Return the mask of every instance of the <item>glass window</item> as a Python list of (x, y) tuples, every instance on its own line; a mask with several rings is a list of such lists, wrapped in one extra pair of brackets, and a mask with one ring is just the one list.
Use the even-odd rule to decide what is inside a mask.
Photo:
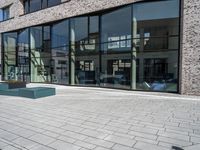
[(48, 0), (42, 0), (42, 8), (47, 8), (48, 6)]
[(103, 44), (102, 45), (102, 50), (105, 51), (123, 51), (130, 50), (131, 48), (130, 40), (131, 36), (131, 7), (125, 7), (127, 8), (120, 9), (116, 11), (106, 14), (102, 16), (102, 31), (101, 35), (102, 43), (105, 43)]
[(87, 50), (92, 51), (99, 51), (99, 41), (100, 43), (99, 38), (99, 16), (92, 16), (90, 17), (89, 18), (89, 32), (88, 43), (89, 43), (86, 48)]
[(75, 51), (76, 53), (85, 51), (87, 45), (86, 45), (88, 42), (88, 17), (79, 17), (81, 18), (77, 18), (71, 19), (71, 37), (75, 38), (71, 40), (75, 46)]
[(4, 10), (0, 9), (0, 21), (3, 21), (3, 11)]
[(121, 53), (116, 54), (104, 54), (102, 55), (101, 66), (101, 77), (100, 75), (101, 86), (106, 87), (112, 87), (117, 88), (130, 89), (131, 73), (131, 57), (130, 53)]
[(89, 27), (89, 32), (90, 34), (94, 33), (98, 33), (99, 31), (99, 17), (97, 16), (93, 16), (89, 17), (89, 22), (90, 20)]
[(3, 8), (3, 20), (8, 20), (10, 17), (10, 6), (8, 7)]
[(43, 36), (44, 40), (50, 40), (50, 26), (44, 26), (43, 30), (44, 38)]
[(75, 40), (77, 43), (83, 41), (88, 38), (88, 17), (82, 17), (80, 18), (76, 18), (72, 20), (72, 24), (74, 25), (75, 36)]
[(71, 40), (73, 41), (71, 42), (75, 41), (74, 42), (76, 53), (96, 52), (99, 50), (99, 17), (97, 16), (92, 16), (90, 17), (83, 17), (71, 19), (71, 34), (74, 34), (70, 36), (75, 38)]
[(130, 89), (130, 85), (131, 64), (131, 54), (130, 52), (131, 48), (131, 44), (130, 40), (131, 36), (131, 7), (125, 7), (109, 13), (102, 16), (101, 21), (102, 19), (101, 25), (102, 29), (101, 38), (102, 40), (101, 49), (103, 52), (101, 58), (101, 72), (100, 76), (101, 86), (105, 87), (109, 87), (120, 88)]
[(61, 0), (25, 0), (24, 3), (24, 10), (25, 14), (32, 12), (33, 12), (43, 9), (53, 6), (57, 5), (61, 3)]
[(30, 9), (29, 7), (30, 12), (32, 12), (37, 11), (41, 9), (41, 0), (30, 0)]
[(28, 29), (21, 30), (19, 31), (18, 36), (18, 51), (22, 51), (30, 49), (29, 48), (29, 29), (27, 28)]
[(31, 27), (30, 30), (31, 47), (32, 50), (34, 50), (48, 52), (50, 51), (51, 43), (50, 28), (50, 26), (39, 26), (37, 27)]
[(4, 54), (4, 58), (3, 56), (4, 62), (4, 74), (3, 76), (4, 80), (16, 80), (17, 74), (16, 54), (17, 48), (17, 33), (15, 32), (9, 32), (11, 33), (7, 33), (3, 34), (3, 44), (4, 50), (3, 48)]
[[(178, 62), (179, 28), (179, 0), (168, 0), (164, 1), (159, 1), (143, 3), (133, 4), (133, 41), (134, 45), (133, 50), (133, 58), (136, 58), (140, 60), (139, 68), (139, 72), (133, 70), (132, 77), (132, 83), (134, 88), (140, 90), (160, 91), (164, 91), (177, 92), (178, 72)], [(133, 59), (133, 68), (137, 66)]]
[(55, 50), (53, 49), (58, 50), (63, 50), (65, 51), (69, 49), (69, 22), (70, 21), (67, 20), (63, 21), (59, 23), (53, 25), (52, 28), (52, 49)]
[[(139, 45), (143, 44), (144, 50), (156, 50), (177, 49), (178, 47), (179, 21), (178, 16), (179, 18), (179, 0), (170, 0), (166, 1), (162, 1), (137, 4), (134, 4), (133, 15), (134, 13), (134, 20), (135, 24), (137, 27), (137, 31), (135, 31), (135, 33), (134, 38), (138, 38), (136, 45), (141, 44)], [(140, 37), (144, 39), (141, 41)]]
[(54, 6), (57, 5), (61, 3), (61, 0), (48, 0), (48, 7)]
[(30, 75), (29, 64), (30, 60), (29, 55), (29, 29), (27, 28), (28, 29), (20, 30), (18, 33), (18, 53), (17, 57), (18, 61), (17, 68), (18, 73), (17, 74), (17, 80), (30, 82)]
[(44, 26), (43, 29), (43, 51), (46, 52), (50, 52), (51, 44), (50, 28), (50, 26)]
[(37, 26), (39, 27), (31, 27), (30, 30), (30, 37), (31, 41), (30, 46), (31, 46), (31, 50), (41, 50), (42, 48), (42, 46), (43, 42), (42, 44), (43, 37), (42, 26)]
[(99, 85), (99, 75), (98, 77), (99, 71), (99, 55), (98, 50), (99, 50), (98, 46), (99, 40), (99, 17), (97, 16), (93, 16), (89, 17), (82, 17), (71, 19), (71, 41), (72, 51), (74, 48), (75, 52), (75, 55), (71, 55), (72, 62), (71, 63), (71, 68), (74, 68), (75, 70), (74, 74), (71, 74), (72, 79), (71, 80), (76, 83), (74, 84), (91, 85)]
[(69, 22), (70, 21), (66, 20), (55, 24), (53, 24), (52, 29), (52, 60), (51, 65), (52, 63), (51, 70), (52, 82), (55, 83), (64, 84), (68, 84), (69, 82), (69, 54), (68, 56), (69, 48)]
[(35, 27), (31, 27), (30, 30), (30, 38), (31, 44), (30, 42), (31, 50), (30, 54), (31, 56), (31, 81), (34, 82), (50, 82), (51, 78), (51, 53), (50, 49), (51, 45), (50, 28), (50, 26), (39, 26)]
[(27, 13), (29, 13), (29, 0), (25, 0), (24, 3), (24, 11), (25, 15)]

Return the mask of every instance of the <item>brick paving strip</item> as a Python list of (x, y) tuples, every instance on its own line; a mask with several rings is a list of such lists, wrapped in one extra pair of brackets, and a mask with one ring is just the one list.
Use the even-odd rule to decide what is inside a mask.
[[(147, 93), (106, 89), (73, 87), (50, 85), (44, 85), (58, 88), (56, 96), (34, 100), (24, 98), (14, 97), (0, 96), (0, 150), (171, 150), (173, 146), (179, 147), (185, 150), (196, 150), (200, 149), (200, 97), (195, 97), (183, 96), (172, 94)], [(30, 87), (38, 86), (41, 84), (30, 84)]]

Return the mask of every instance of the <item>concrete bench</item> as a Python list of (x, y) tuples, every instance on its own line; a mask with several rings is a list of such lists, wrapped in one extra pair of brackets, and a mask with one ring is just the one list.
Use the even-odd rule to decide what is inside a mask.
[(0, 95), (11, 96), (19, 96), (19, 89), (8, 89), (6, 90), (5, 88), (4, 90), (0, 90)]
[(19, 89), (19, 96), (29, 98), (35, 99), (43, 97), (52, 96), (56, 94), (56, 92), (55, 88), (40, 87), (37, 87), (33, 88), (25, 88)]

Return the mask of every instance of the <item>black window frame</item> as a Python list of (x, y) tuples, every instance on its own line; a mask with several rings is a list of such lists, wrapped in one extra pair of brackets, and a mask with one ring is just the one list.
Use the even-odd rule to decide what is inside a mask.
[[(30, 1), (32, 0), (24, 0), (23, 4), (24, 10), (24, 14), (27, 14), (35, 12), (48, 8), (56, 6), (62, 4), (62, 1), (60, 0), (56, 0), (59, 1), (58, 3), (54, 5), (50, 5), (49, 2), (51, 0), (40, 0), (40, 8), (34, 11), (31, 11), (30, 8), (31, 6)], [(45, 1), (45, 6), (44, 4)]]
[[(2, 8), (1, 7), (2, 14), (0, 14), (2, 19), (1, 18), (0, 22), (8, 20), (11, 18), (10, 13), (10, 5), (9, 5), (7, 6), (6, 6)], [(8, 17), (5, 17), (5, 14), (7, 10), (8, 14), (6, 16)]]

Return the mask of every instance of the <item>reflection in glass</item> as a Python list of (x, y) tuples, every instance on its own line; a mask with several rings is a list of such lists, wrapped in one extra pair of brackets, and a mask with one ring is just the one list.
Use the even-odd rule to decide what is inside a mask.
[[(97, 79), (95, 72), (96, 71), (95, 68), (96, 68), (95, 64), (99, 63), (98, 62), (94, 62), (94, 57), (96, 56), (93, 56), (93, 60), (82, 60), (78, 61), (77, 59), (76, 64), (76, 84), (92, 85), (96, 85), (97, 81), (96, 79)], [(96, 59), (97, 61), (99, 60), (97, 59)]]
[(126, 53), (128, 54), (118, 54), (102, 55), (101, 72), (100, 80), (101, 82), (101, 86), (108, 87), (121, 88), (125, 89), (129, 89), (130, 88), (131, 72), (131, 66), (130, 53)]
[(41, 0), (30, 0), (30, 4), (29, 7), (30, 5), (29, 11), (32, 12), (37, 11), (41, 9)]
[(7, 33), (3, 34), (4, 53), (4, 76), (3, 74), (4, 80), (16, 80), (17, 78), (16, 74), (17, 74), (16, 54), (17, 48), (16, 46), (17, 42), (17, 32), (9, 32), (11, 33)]
[(38, 50), (42, 48), (42, 26), (37, 26), (39, 27), (31, 27), (30, 30), (30, 37), (31, 43), (30, 44), (31, 50)]
[(125, 51), (130, 50), (131, 46), (131, 20), (131, 7), (127, 7), (120, 9), (104, 15), (102, 17), (102, 26), (101, 24), (102, 30), (102, 34), (101, 38), (102, 46), (102, 51)]
[(3, 9), (3, 20), (8, 20), (10, 17), (10, 7), (9, 6), (4, 8)]
[(29, 53), (29, 29), (23, 29), (25, 30), (20, 30), (18, 33), (18, 56), (17, 54), (18, 63), (17, 68), (18, 66), (17, 80), (23, 81), (30, 82), (30, 73), (29, 66), (30, 62)]
[(50, 30), (50, 26), (44, 26), (43, 29), (43, 43), (42, 44), (43, 48), (42, 46), (43, 50), (41, 51), (46, 52), (50, 53), (51, 45), (51, 39)]
[[(164, 91), (177, 92), (178, 66), (178, 57), (179, 23), (179, 0), (171, 0), (167, 1), (160, 1), (134, 4), (133, 7), (133, 41), (134, 45), (133, 50), (133, 56), (140, 60), (139, 69), (139, 73), (133, 71), (132, 78), (132, 83), (137, 86), (133, 86), (132, 85), (133, 89), (143, 90)], [(140, 74), (138, 79), (134, 78), (138, 75), (135, 74)], [(136, 64), (133, 59), (132, 65)]]
[[(99, 52), (98, 54), (99, 46), (99, 17), (97, 16), (91, 16), (87, 17), (83, 17), (75, 18), (71, 20), (71, 37), (75, 37), (70, 41), (72, 41), (71, 45), (73, 49), (74, 47), (74, 53), (70, 55), (72, 60), (71, 63), (73, 67), (74, 65), (75, 72), (71, 74), (72, 79), (72, 81), (73, 79), (75, 84), (90, 85), (98, 85), (99, 83), (99, 79), (98, 81), (99, 75)], [(72, 64), (74, 59), (75, 64)]]
[[(178, 86), (178, 62), (179, 40), (179, 0), (167, 0), (163, 1), (154, 1), (138, 3), (102, 13), (72, 18), (46, 25), (36, 26), (14, 32), (3, 34), (4, 74), (5, 79), (13, 79), (29, 81), (31, 77), (31, 82), (48, 82), (61, 84), (82, 85), (87, 85), (127, 89), (138, 90), (177, 92)], [(61, 1), (44, 0), (42, 1), (34, 0), (27, 0), (31, 2), (31, 12), (43, 8), (56, 4)], [(29, 12), (29, 3), (25, 0), (25, 11)]]
[(53, 49), (56, 48), (56, 50), (68, 51), (69, 49), (69, 22), (70, 21), (66, 20), (64, 21), (63, 21), (59, 23), (54, 24), (52, 27), (52, 47)]
[(67, 20), (60, 22), (53, 25), (52, 28), (52, 53), (51, 66), (51, 70), (52, 82), (55, 83), (64, 84), (68, 84), (69, 82), (69, 21)]
[(48, 7), (48, 0), (42, 0), (42, 7), (43, 9)]
[(76, 53), (84, 51), (86, 49), (86, 45), (88, 41), (88, 17), (81, 17), (77, 18), (71, 19), (71, 28), (73, 28), (74, 33), (75, 51)]
[(0, 21), (3, 21), (3, 11), (4, 10), (0, 9)]
[(48, 7), (54, 6), (57, 5), (61, 3), (61, 0), (48, 0)]
[(24, 3), (24, 12), (25, 14), (29, 13), (29, 0), (25, 0)]
[(102, 29), (101, 38), (102, 42), (101, 47), (102, 52), (103, 50), (103, 54), (101, 57), (101, 74), (100, 76), (101, 86), (107, 87), (122, 88), (129, 89), (130, 87), (131, 75), (130, 77), (131, 71), (131, 52), (130, 54), (131, 48), (131, 20), (130, 22), (131, 14), (131, 7), (126, 7), (109, 13), (102, 16), (102, 20), (101, 25)]
[(50, 34), (50, 27), (48, 26), (39, 26), (35, 27), (31, 27), (30, 30), (30, 44), (31, 52), (30, 50), (31, 60), (31, 82), (50, 82), (50, 67), (51, 61), (50, 42), (51, 41)]

